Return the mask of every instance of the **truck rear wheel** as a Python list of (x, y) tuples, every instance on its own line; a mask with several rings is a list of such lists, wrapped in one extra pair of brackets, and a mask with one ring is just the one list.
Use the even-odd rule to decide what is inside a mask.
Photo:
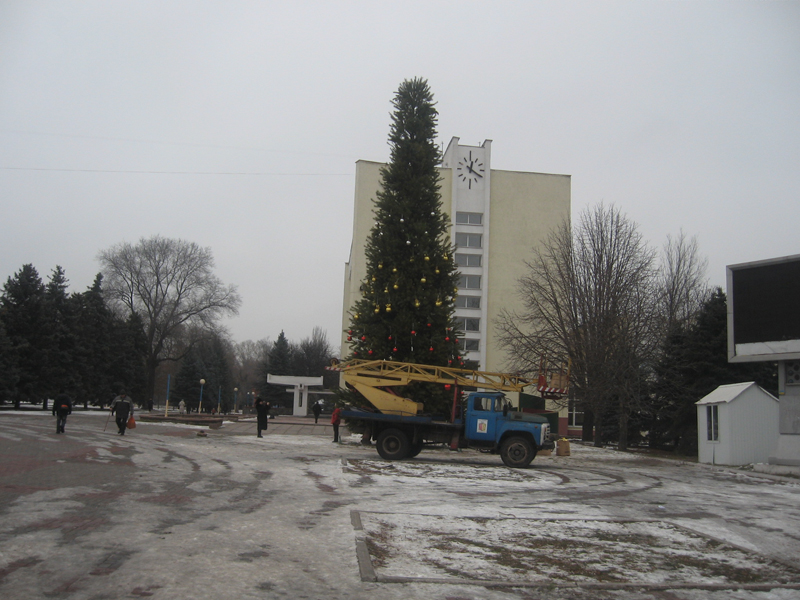
[(384, 430), (378, 435), (377, 442), (377, 450), (380, 456), (387, 460), (399, 460), (405, 458), (409, 455), (410, 447), (410, 443), (407, 435), (400, 429), (391, 428)]
[(502, 443), (500, 450), (501, 457), (505, 465), (512, 468), (526, 468), (532, 461), (536, 454), (535, 446), (525, 437), (517, 436), (506, 438)]

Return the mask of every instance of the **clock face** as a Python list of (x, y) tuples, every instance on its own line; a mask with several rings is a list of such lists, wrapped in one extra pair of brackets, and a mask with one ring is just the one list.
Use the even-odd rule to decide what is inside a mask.
[(473, 189), (482, 185), (484, 178), (484, 163), (477, 156), (473, 158), (473, 153), (470, 149), (469, 154), (464, 156), (459, 160), (457, 168), (457, 177), (462, 184), (469, 189)]

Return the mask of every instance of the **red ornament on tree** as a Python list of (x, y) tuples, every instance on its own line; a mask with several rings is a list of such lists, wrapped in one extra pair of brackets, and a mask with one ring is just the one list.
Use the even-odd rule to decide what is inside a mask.
[(364, 341), (366, 340), (366, 336), (364, 335), (362, 335), (360, 339), (362, 340), (360, 341)]

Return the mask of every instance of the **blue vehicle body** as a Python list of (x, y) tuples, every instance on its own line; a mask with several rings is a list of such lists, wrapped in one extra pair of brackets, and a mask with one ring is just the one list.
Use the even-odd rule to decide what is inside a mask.
[(527, 467), (540, 449), (552, 449), (554, 445), (549, 438), (549, 421), (542, 416), (513, 411), (504, 393), (499, 392), (472, 392), (467, 396), (463, 414), (452, 422), (435, 419), (425, 415), (407, 416), (388, 414), (360, 409), (345, 410), (342, 414), (343, 418), (361, 423), (366, 428), (365, 439), (375, 440), (379, 454), (385, 459), (392, 460), (415, 457), (425, 445), (448, 444), (450, 448), (471, 447), (494, 453), (499, 453), (507, 466), (519, 468)]

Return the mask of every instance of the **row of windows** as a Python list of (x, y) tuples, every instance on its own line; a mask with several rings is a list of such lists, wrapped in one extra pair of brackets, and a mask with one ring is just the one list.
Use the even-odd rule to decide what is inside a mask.
[[(482, 234), (457, 232), (455, 241), (459, 248), (482, 249)], [(456, 253), (454, 258), (457, 267), (482, 267), (482, 255), (474, 254)], [(479, 213), (456, 212), (456, 225), (483, 225), (483, 215)], [(456, 308), (481, 309), (481, 296), (458, 295), (455, 300)], [(460, 275), (458, 285), (459, 289), (476, 290), (481, 290), (481, 275)], [(480, 319), (469, 317), (456, 317), (457, 327), (464, 332), (480, 332)], [(463, 352), (475, 352), (480, 351), (480, 339), (459, 338), (459, 346)]]

